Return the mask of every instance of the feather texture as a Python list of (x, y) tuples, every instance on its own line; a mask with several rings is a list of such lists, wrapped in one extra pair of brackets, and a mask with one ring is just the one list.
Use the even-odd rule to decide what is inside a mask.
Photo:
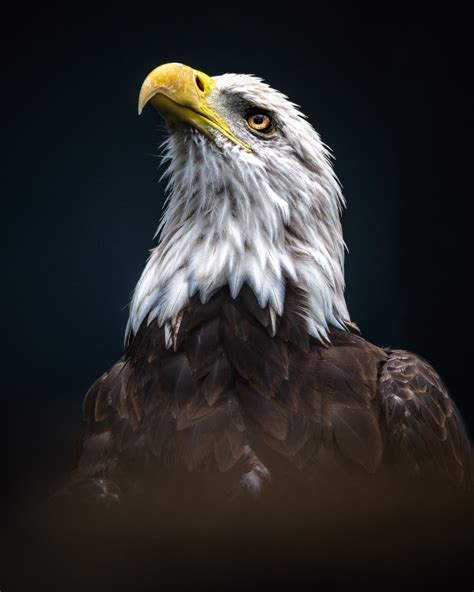
[(303, 475), (325, 474), (332, 466), (369, 475), (393, 466), (437, 472), (461, 486), (470, 480), (469, 444), (456, 411), (436, 373), (422, 360), (405, 352), (380, 350), (355, 334), (335, 329), (330, 332), (331, 346), (324, 346), (304, 331), (304, 321), (298, 314), (299, 291), (287, 286), (287, 303), (274, 338), (268, 333), (269, 311), (260, 309), (256, 298), (247, 286), (235, 300), (226, 287), (203, 304), (197, 295), (187, 303), (181, 322), (182, 340), (176, 351), (165, 348), (165, 334), (157, 322), (143, 323), (122, 360), (92, 386), (84, 401), (85, 437), (80, 471), (95, 477), (113, 474), (130, 475), (139, 481), (166, 468), (198, 473), (206, 480), (220, 473), (232, 474), (232, 488), (252, 484), (250, 458), (266, 473), (262, 482), (267, 488), (275, 475), (291, 472)]

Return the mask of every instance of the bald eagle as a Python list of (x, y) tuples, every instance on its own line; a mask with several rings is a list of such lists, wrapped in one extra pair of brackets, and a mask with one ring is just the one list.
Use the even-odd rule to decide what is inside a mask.
[(283, 483), (320, 483), (341, 474), (359, 477), (398, 471), (415, 476), (434, 475), (461, 488), (469, 487), (472, 478), (471, 449), (460, 416), (435, 370), (424, 360), (405, 351), (379, 347), (364, 340), (349, 315), (344, 296), (344, 246), (340, 215), (345, 202), (325, 145), (296, 105), (255, 76), (230, 74), (212, 77), (184, 65), (173, 63), (155, 68), (144, 81), (139, 97), (139, 113), (150, 102), (164, 119), (169, 133), (164, 143), (168, 198), (159, 228), (160, 242), (152, 252), (132, 297), (124, 357), (92, 385), (84, 400), (82, 450), (73, 481), (89, 486), (98, 499), (121, 499), (137, 487), (157, 482), (160, 488), (200, 481), (208, 493), (218, 488), (226, 495), (258, 493)]

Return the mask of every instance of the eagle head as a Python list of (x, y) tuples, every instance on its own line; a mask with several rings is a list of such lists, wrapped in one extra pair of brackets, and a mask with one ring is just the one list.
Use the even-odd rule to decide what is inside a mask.
[(133, 335), (143, 322), (157, 321), (161, 325), (173, 320), (196, 293), (204, 303), (218, 290), (227, 285), (235, 298), (245, 282), (252, 289), (261, 307), (270, 306), (276, 315), (282, 315), (285, 303), (285, 289), (291, 283), (304, 295), (300, 309), (310, 335), (325, 340), (330, 325), (343, 329), (349, 317), (344, 298), (344, 251), (340, 215), (344, 203), (339, 184), (331, 166), (329, 153), (318, 134), (297, 107), (283, 94), (253, 75), (229, 74), (212, 77), (182, 64), (170, 63), (154, 69), (143, 82), (139, 97), (139, 114), (148, 102), (164, 117), (169, 133), (163, 145), (168, 181), (166, 206), (159, 228), (160, 242), (153, 251), (134, 292), (128, 329)]

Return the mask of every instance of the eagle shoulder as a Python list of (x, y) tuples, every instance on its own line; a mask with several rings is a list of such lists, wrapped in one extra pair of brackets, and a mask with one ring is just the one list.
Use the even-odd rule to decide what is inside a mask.
[(382, 368), (379, 380), (379, 392), (388, 434), (389, 446), (393, 454), (402, 455), (404, 463), (415, 472), (438, 474), (446, 476), (458, 485), (470, 486), (472, 477), (472, 461), (469, 441), (459, 413), (439, 376), (429, 363), (417, 355), (401, 350), (388, 350), (389, 357)]

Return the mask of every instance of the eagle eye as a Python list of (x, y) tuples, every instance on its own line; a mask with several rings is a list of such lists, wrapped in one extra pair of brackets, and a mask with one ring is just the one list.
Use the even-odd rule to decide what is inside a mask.
[(255, 110), (251, 112), (246, 114), (246, 120), (248, 125), (251, 129), (261, 133), (268, 134), (274, 130), (274, 123), (273, 118), (269, 114), (262, 110)]

